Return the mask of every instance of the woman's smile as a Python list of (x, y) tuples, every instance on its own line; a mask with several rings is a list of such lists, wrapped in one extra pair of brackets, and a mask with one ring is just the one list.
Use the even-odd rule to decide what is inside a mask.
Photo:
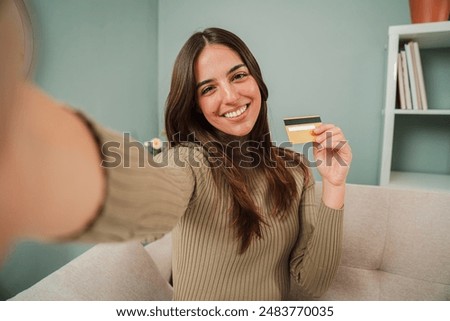
[(222, 115), (224, 117), (231, 119), (235, 119), (242, 115), (246, 112), (249, 107), (249, 104), (247, 104), (234, 111), (228, 112)]

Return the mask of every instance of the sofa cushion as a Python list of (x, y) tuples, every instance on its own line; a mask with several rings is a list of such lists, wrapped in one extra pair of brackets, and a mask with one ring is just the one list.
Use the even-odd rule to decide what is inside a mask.
[(450, 301), (450, 285), (420, 280), (382, 271), (380, 282), (380, 289), (379, 300), (401, 300), (405, 301), (407, 300), (422, 301), (429, 300)]
[[(381, 267), (382, 262), (388, 217), (388, 208), (389, 194), (386, 189), (375, 186), (369, 186), (349, 184), (347, 186), (345, 202), (343, 240), (343, 249), (341, 261), (341, 265), (351, 267), (370, 269), (377, 269)], [(318, 181), (316, 188), (316, 198), (319, 199), (321, 192), (321, 183)]]
[(382, 270), (418, 279), (450, 285), (450, 194), (442, 192), (391, 189), (389, 193), (390, 201), (389, 216), (385, 252), (383, 259)]
[[(380, 272), (376, 270), (371, 270), (341, 266), (340, 265), (337, 272), (334, 280), (327, 292), (319, 300), (331, 301), (334, 300), (378, 300), (379, 295), (379, 278)], [(289, 296), (289, 300), (311, 300), (311, 298), (304, 296), (297, 284), (291, 281), (291, 288)]]
[[(450, 285), (443, 284), (414, 279), (378, 270), (370, 270), (340, 266), (335, 279), (329, 289), (320, 299), (325, 301), (340, 300), (350, 301), (363, 300), (367, 301), (388, 300), (450, 300)], [(309, 300), (312, 298), (304, 297), (296, 284), (292, 282), (289, 300)]]

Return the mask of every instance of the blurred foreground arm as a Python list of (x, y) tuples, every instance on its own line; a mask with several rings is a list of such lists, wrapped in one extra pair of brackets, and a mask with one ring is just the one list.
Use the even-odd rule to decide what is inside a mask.
[(59, 107), (59, 103), (43, 93), (28, 82), (25, 75), (27, 67), (25, 63), (27, 36), (24, 31), (21, 13), (13, 0), (1, 0), (0, 6), (0, 194), (0, 262), (9, 244), (18, 236), (52, 238), (73, 233), (83, 228), (94, 216), (102, 201), (104, 186), (103, 172), (99, 165), (100, 157), (94, 138), (83, 121), (73, 113)]
[(12, 104), (0, 107), (6, 117), (1, 119), (0, 184), (0, 210), (2, 223), (0, 229), (2, 253), (8, 243), (18, 236), (46, 238), (54, 238), (75, 233), (83, 229), (95, 216), (102, 202), (104, 191), (104, 175), (100, 163), (99, 151), (93, 136), (83, 121), (71, 111), (59, 107), (58, 103), (31, 85), (24, 82), (17, 85)]

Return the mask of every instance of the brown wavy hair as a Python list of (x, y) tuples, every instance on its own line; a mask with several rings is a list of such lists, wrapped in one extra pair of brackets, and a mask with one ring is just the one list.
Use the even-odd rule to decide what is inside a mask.
[[(201, 145), (205, 148), (210, 159), (219, 159), (223, 160), (222, 166), (210, 166), (217, 186), (224, 180), (231, 189), (232, 205), (230, 209), (231, 223), (236, 229), (237, 238), (241, 240), (240, 253), (244, 252), (255, 237), (262, 237), (261, 225), (266, 224), (251, 196), (251, 192), (246, 185), (246, 173), (249, 169), (242, 165), (242, 161), (255, 170), (263, 170), (267, 179), (270, 193), (267, 197), (273, 205), (272, 214), (282, 216), (284, 211), (290, 207), (293, 199), (298, 195), (297, 185), (292, 174), (286, 166), (287, 162), (291, 166), (299, 166), (305, 176), (305, 183), (309, 176), (309, 172), (304, 158), (300, 155), (289, 150), (277, 147), (272, 143), (268, 125), (267, 110), (268, 90), (263, 80), (261, 71), (255, 58), (243, 41), (233, 33), (219, 28), (208, 28), (191, 36), (181, 49), (175, 61), (172, 76), (170, 91), (166, 102), (165, 121), (166, 131), (170, 146), (174, 147), (189, 142)], [(196, 81), (194, 71), (194, 67), (197, 57), (208, 44), (218, 44), (226, 46), (234, 51), (239, 55), (258, 85), (261, 96), (261, 109), (254, 127), (246, 137), (234, 137), (224, 133), (213, 127), (199, 110), (197, 99)], [(245, 150), (250, 151), (254, 154), (250, 157), (240, 154), (236, 155), (236, 149), (232, 150), (236, 143), (244, 142)]]

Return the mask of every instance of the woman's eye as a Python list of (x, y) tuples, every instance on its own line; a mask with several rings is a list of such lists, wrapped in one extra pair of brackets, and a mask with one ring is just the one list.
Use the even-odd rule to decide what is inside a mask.
[(233, 80), (240, 80), (248, 76), (248, 74), (243, 72), (242, 73), (238, 73), (233, 76)]
[(203, 88), (201, 91), (201, 95), (204, 95), (208, 93), (213, 90), (213, 87), (211, 86), (210, 86)]

